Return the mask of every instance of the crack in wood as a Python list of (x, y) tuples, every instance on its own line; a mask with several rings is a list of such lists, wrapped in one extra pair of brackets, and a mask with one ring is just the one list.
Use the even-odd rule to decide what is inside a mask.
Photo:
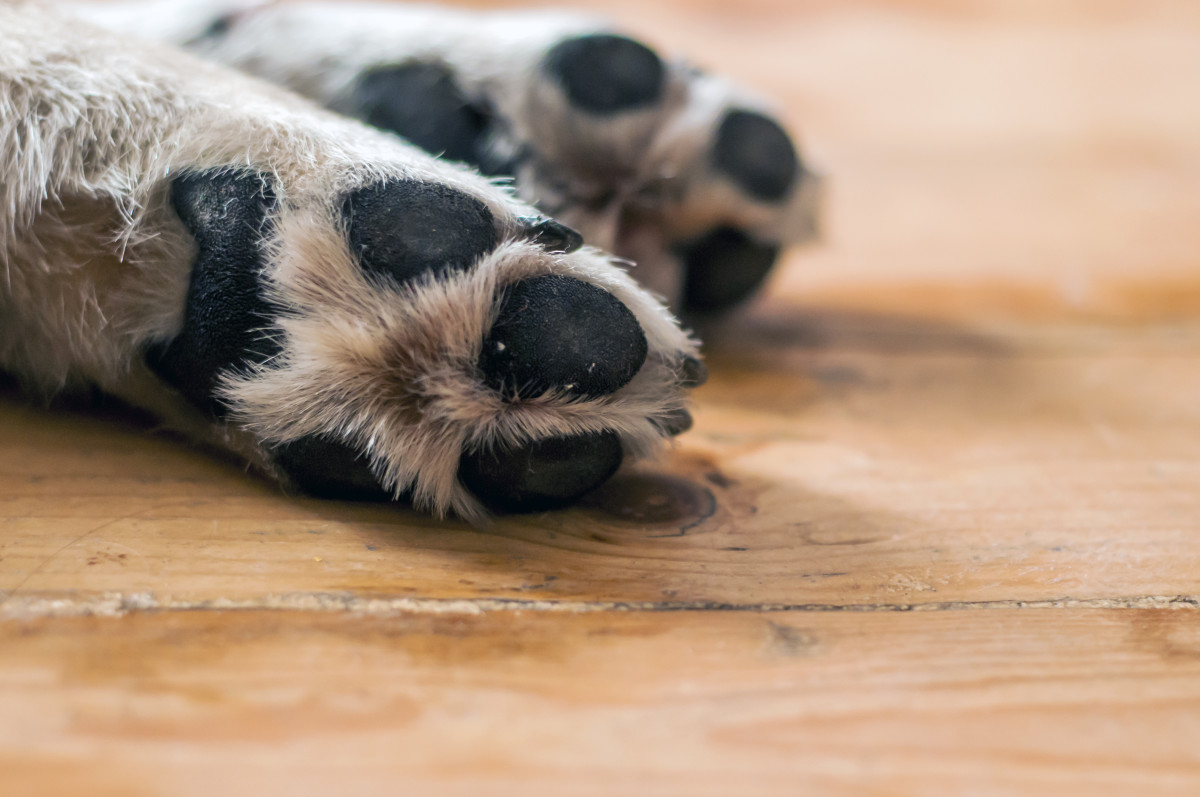
[(0, 621), (49, 617), (94, 616), (118, 617), (131, 613), (213, 611), (263, 611), (342, 612), (357, 614), (423, 613), (434, 614), (482, 614), (488, 612), (535, 611), (561, 613), (640, 612), (735, 612), (758, 613), (903, 612), (1057, 609), (1200, 609), (1200, 595), (1151, 595), (1086, 598), (1062, 597), (1030, 600), (954, 601), (919, 603), (805, 604), (763, 603), (739, 603), (712, 601), (583, 601), (504, 598), (455, 599), (449, 598), (368, 598), (346, 593), (311, 592), (266, 595), (247, 599), (192, 599), (158, 598), (151, 593), (111, 594), (82, 597), (16, 596), (0, 606)]

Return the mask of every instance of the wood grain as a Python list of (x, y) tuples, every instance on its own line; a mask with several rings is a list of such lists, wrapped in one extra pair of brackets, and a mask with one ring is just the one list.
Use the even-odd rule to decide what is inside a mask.
[(176, 441), (93, 416), (61, 416), (8, 402), (0, 406), (0, 473), (4, 474), (0, 588), (8, 591), (0, 613), (59, 600), (87, 602), (114, 592), (145, 595), (166, 605), (232, 600), (251, 607), (305, 594), (756, 605), (876, 605), (1200, 595), (1197, 540), (1200, 473), (1200, 335), (1150, 331), (1120, 334), (1125, 353), (1107, 353), (1101, 332), (1028, 345), (1014, 337), (958, 337), (944, 329), (915, 329), (907, 343), (893, 330), (879, 337), (891, 351), (856, 350), (852, 337), (877, 334), (813, 315), (806, 322), (819, 345), (780, 344), (738, 333), (741, 348), (713, 350), (714, 378), (701, 392), (697, 427), (664, 468), (625, 474), (581, 510), (502, 520), (482, 532), (387, 507), (295, 500), (249, 478), (236, 466), (199, 457)]
[(791, 254), (759, 303), (707, 336), (712, 381), (697, 393), (696, 427), (662, 463), (626, 472), (577, 510), (501, 520), (485, 530), (431, 520), (399, 508), (289, 499), (230, 463), (191, 448), (122, 408), (41, 407), (0, 385), (0, 795), (517, 793), (730, 795), (1198, 795), (1200, 783), (1200, 313), (1200, 9), (1186, 2), (1035, 0), (754, 0), (742, 3), (613, 0), (602, 9), (667, 51), (686, 52), (775, 98), (832, 184), (823, 245)]
[(42, 619), (0, 626), (8, 675), (0, 689), (12, 731), (3, 739), (11, 767), (36, 786), (74, 783), (81, 763), (112, 793), (194, 795), (246, 791), (249, 784), (284, 794), (453, 794), (542, 791), (573, 794), (863, 794), (1034, 793), (1051, 785), (1066, 795), (1192, 794), (1200, 776), (1200, 754), (1193, 743), (1200, 704), (1200, 631), (1193, 612), (1048, 610), (863, 614), (652, 612), (559, 616), (536, 612), (316, 615), (297, 612), (176, 612), (137, 614), (118, 619)]

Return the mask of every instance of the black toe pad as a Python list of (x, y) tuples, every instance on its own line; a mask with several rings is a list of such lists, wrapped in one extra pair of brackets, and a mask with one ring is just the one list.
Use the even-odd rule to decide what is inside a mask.
[(763, 115), (748, 111), (732, 111), (726, 115), (718, 130), (713, 155), (714, 165), (753, 198), (774, 203), (786, 196), (796, 178), (799, 167), (799, 160), (790, 138), (775, 121)]
[(343, 443), (311, 435), (280, 446), (274, 452), (275, 461), (301, 492), (318, 497), (349, 500), (392, 501), (392, 495), (383, 489), (371, 471), (365, 457), (359, 452)]
[(719, 228), (696, 240), (681, 245), (677, 251), (684, 261), (686, 269), (684, 296), (684, 311), (689, 312), (709, 313), (722, 311), (747, 298), (763, 281), (775, 263), (779, 250), (777, 245), (760, 242), (734, 228)]
[(460, 461), (459, 480), (473, 493), (492, 509), (511, 512), (541, 511), (565, 506), (610, 478), (623, 461), (620, 440), (613, 431), (545, 439), (514, 450), (484, 451), (465, 454)]
[(363, 268), (370, 273), (388, 276), (401, 283), (431, 272), (436, 274), (465, 269), (496, 246), (498, 235), (492, 213), (480, 200), (442, 184), (413, 180), (394, 180), (366, 186), (351, 193), (343, 203), (351, 251), (357, 255)]
[(595, 397), (611, 394), (629, 382), (641, 367), (649, 351), (645, 335), (632, 312), (616, 298), (600, 288), (570, 277), (550, 275), (527, 279), (509, 287), (499, 309), (498, 316), (483, 345), (479, 364), (488, 385), (503, 393), (529, 399), (554, 389), (573, 396)]
[(643, 44), (626, 37), (608, 34), (591, 34), (563, 41), (550, 50), (544, 61), (544, 69), (561, 83), (572, 106), (601, 116), (645, 108), (657, 102), (662, 94), (665, 78), (665, 68), (660, 58)]

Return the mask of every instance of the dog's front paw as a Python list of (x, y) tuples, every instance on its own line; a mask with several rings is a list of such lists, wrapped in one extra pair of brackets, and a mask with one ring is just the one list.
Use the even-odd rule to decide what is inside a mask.
[(489, 197), (436, 180), (395, 175), (368, 177), (331, 197), (287, 190), (273, 176), (243, 169), (224, 168), (190, 172), (172, 181), (171, 204), (198, 247), (179, 334), (150, 347), (146, 359), (152, 370), (205, 413), (248, 432), (261, 447), (263, 460), (281, 479), (308, 493), (341, 498), (407, 498), (426, 508), (478, 518), (481, 506), (502, 511), (540, 510), (566, 505), (612, 476), (627, 454), (644, 455), (661, 439), (688, 427), (683, 393), (703, 371), (693, 345), (659, 307), (570, 229), (543, 217), (518, 215), (501, 193)]

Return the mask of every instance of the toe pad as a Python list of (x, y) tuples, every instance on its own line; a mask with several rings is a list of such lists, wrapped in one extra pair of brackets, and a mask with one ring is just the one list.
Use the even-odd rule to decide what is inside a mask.
[(780, 249), (777, 245), (757, 241), (740, 230), (722, 227), (714, 230), (700, 238), (682, 245), (678, 250), (686, 266), (684, 294), (684, 309), (689, 312), (704, 313), (720, 312), (737, 304), (752, 294), (763, 282), (775, 263)]
[(391, 180), (363, 187), (350, 194), (343, 203), (343, 214), (346, 220), (349, 245), (366, 272), (390, 277), (400, 284), (428, 273), (438, 274), (465, 269), (497, 245), (498, 236), (492, 212), (478, 199), (442, 184), (415, 180)]
[(573, 106), (582, 110), (599, 115), (608, 115), (640, 109), (654, 104), (661, 96), (665, 80), (665, 68), (660, 58), (645, 45), (623, 36), (607, 34), (592, 34), (565, 40), (551, 49), (544, 62), (545, 70), (560, 82)]
[(289, 478), (297, 489), (306, 494), (317, 497), (344, 500), (389, 501), (393, 498), (378, 482), (363, 455), (345, 444), (317, 436), (309, 436), (279, 446), (274, 453), (275, 463)]
[(544, 439), (516, 449), (478, 451), (464, 455), (460, 461), (459, 480), (492, 509), (510, 512), (541, 511), (565, 506), (610, 478), (623, 461), (619, 438), (612, 431)]
[(646, 337), (632, 312), (613, 295), (593, 285), (571, 277), (550, 275), (527, 279), (509, 287), (489, 335), (484, 342), (479, 364), (487, 385), (506, 394), (528, 399), (554, 389), (578, 398), (609, 395), (629, 382), (645, 362), (648, 350)]
[(714, 165), (750, 196), (762, 201), (775, 202), (782, 200), (790, 191), (799, 170), (799, 161), (791, 140), (778, 124), (766, 116), (748, 111), (733, 111), (726, 115), (718, 130), (713, 155)]

